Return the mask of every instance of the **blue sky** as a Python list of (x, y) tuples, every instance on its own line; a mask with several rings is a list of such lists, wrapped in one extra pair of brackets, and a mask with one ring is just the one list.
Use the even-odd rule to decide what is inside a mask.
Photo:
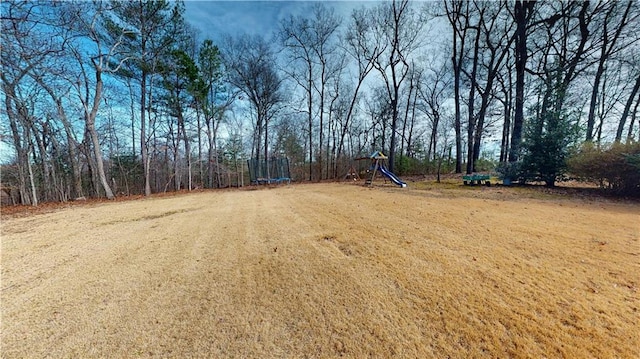
[[(201, 32), (202, 39), (209, 38), (218, 44), (223, 34), (227, 33), (233, 35), (244, 33), (251, 34), (262, 34), (269, 38), (278, 28), (280, 21), (286, 18), (291, 14), (295, 15), (304, 14), (314, 2), (308, 1), (211, 1), (185, 0), (185, 16), (189, 22)], [(376, 1), (323, 1), (327, 6), (334, 7), (337, 13), (343, 16), (345, 22), (353, 9), (377, 2)]]

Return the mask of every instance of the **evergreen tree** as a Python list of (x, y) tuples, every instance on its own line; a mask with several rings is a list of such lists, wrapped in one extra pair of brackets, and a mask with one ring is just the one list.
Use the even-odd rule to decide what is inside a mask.
[(139, 103), (140, 119), (140, 145), (141, 159), (143, 164), (145, 185), (144, 192), (147, 196), (151, 194), (151, 152), (149, 148), (149, 132), (153, 131), (152, 127), (151, 112), (154, 105), (154, 75), (160, 74), (161, 66), (161, 59), (174, 48), (178, 34), (172, 31), (176, 29), (175, 23), (181, 21), (184, 10), (182, 2), (172, 3), (166, 0), (138, 0), (134, 1), (112, 0), (111, 5), (114, 17), (107, 27), (109, 31), (119, 33), (124, 29), (129, 36), (121, 44), (128, 56), (132, 59), (130, 68), (122, 68), (120, 75), (139, 79), (140, 83)]
[(545, 93), (542, 97), (542, 102), (535, 106), (535, 115), (525, 128), (521, 168), (521, 176), (526, 180), (544, 181), (547, 186), (553, 187), (558, 179), (562, 177), (566, 169), (566, 161), (578, 140), (580, 131), (577, 121), (557, 104), (564, 99), (564, 87), (560, 81), (562, 78), (561, 69), (553, 71), (553, 75), (549, 76), (544, 86)]

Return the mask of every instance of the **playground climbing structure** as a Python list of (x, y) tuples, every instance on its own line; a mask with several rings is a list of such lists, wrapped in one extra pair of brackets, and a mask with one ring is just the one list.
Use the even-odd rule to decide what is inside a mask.
[(380, 151), (375, 151), (368, 157), (355, 158), (359, 160), (367, 159), (371, 161), (370, 173), (369, 177), (364, 184), (371, 187), (378, 171), (392, 182), (397, 185), (404, 188), (408, 185), (388, 169), (385, 165), (385, 161), (389, 158)]

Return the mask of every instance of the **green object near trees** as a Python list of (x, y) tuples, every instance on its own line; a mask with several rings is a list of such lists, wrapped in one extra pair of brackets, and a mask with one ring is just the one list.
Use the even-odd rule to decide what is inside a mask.
[(562, 69), (557, 69), (555, 77), (545, 84), (542, 90), (544, 91), (542, 101), (534, 107), (535, 116), (531, 118), (525, 129), (524, 140), (522, 147), (523, 154), (520, 168), (522, 177), (526, 180), (543, 181), (549, 187), (555, 186), (555, 182), (562, 177), (566, 169), (566, 160), (570, 155), (580, 135), (580, 129), (577, 120), (563, 109), (563, 102), (565, 98), (565, 91), (562, 82)]
[(463, 182), (465, 185), (469, 185), (484, 184), (488, 186), (490, 186), (490, 175), (472, 174), (474, 175), (467, 175), (463, 176)]

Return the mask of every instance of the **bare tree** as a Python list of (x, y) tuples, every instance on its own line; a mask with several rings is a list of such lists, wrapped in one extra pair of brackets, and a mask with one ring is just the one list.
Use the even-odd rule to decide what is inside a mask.
[(397, 129), (398, 131), (400, 89), (408, 76), (410, 68), (410, 55), (421, 46), (421, 36), (426, 20), (413, 10), (408, 0), (395, 0), (389, 3), (383, 3), (372, 9), (370, 13), (371, 26), (376, 40), (374, 47), (380, 49), (380, 52), (368, 51), (368, 53), (376, 54), (373, 64), (382, 77), (389, 100), (391, 115), (391, 122), (389, 152), (389, 170), (394, 171), (395, 152), (397, 143)]
[[(123, 29), (118, 36), (108, 39), (106, 28), (110, 22), (104, 22), (104, 13), (111, 10), (102, 3), (97, 2), (92, 4), (69, 4), (68, 11), (65, 15), (70, 16), (81, 35), (86, 35), (92, 46), (89, 50), (85, 44), (79, 41), (72, 46), (71, 50), (79, 65), (79, 77), (75, 85), (79, 100), (82, 106), (86, 132), (89, 136), (97, 169), (98, 178), (107, 198), (114, 199), (115, 197), (106, 177), (101, 146), (96, 128), (96, 120), (103, 97), (104, 84), (103, 75), (108, 74), (116, 74), (120, 68), (129, 58), (123, 51), (123, 40), (129, 36), (130, 31)], [(89, 62), (90, 68), (85, 65)], [(88, 59), (84, 56), (88, 54)]]
[[(374, 68), (374, 60), (380, 55), (383, 48), (377, 45), (371, 31), (371, 25), (367, 18), (368, 14), (365, 9), (359, 9), (352, 12), (351, 17), (351, 21), (344, 36), (346, 44), (344, 47), (345, 52), (353, 59), (357, 67), (357, 81), (351, 93), (346, 112), (341, 118), (339, 137), (336, 154), (337, 158), (341, 157), (344, 151), (346, 138), (353, 121), (353, 119), (363, 83)], [(342, 92), (345, 92), (347, 86), (343, 86)]]
[[(226, 68), (229, 74), (229, 82), (246, 95), (251, 104), (256, 116), (253, 151), (254, 156), (259, 160), (262, 151), (264, 160), (268, 159), (269, 149), (269, 134), (268, 130), (269, 122), (274, 115), (278, 106), (282, 101), (281, 87), (282, 81), (276, 69), (276, 62), (273, 50), (264, 38), (260, 36), (242, 35), (236, 38), (227, 37), (223, 51), (223, 57)], [(265, 173), (261, 174), (268, 177), (270, 173)]]
[(446, 15), (452, 29), (452, 69), (454, 76), (453, 84), (454, 90), (454, 98), (455, 112), (454, 127), (456, 135), (456, 166), (455, 173), (462, 173), (462, 112), (460, 100), (461, 98), (461, 80), (463, 61), (467, 50), (466, 45), (467, 34), (471, 28), (469, 21), (469, 2), (453, 1), (444, 1)]
[(483, 73), (483, 82), (477, 81), (471, 86), (477, 86), (480, 97), (480, 107), (477, 113), (473, 114), (475, 120), (469, 122), (469, 127), (473, 122), (474, 128), (473, 138), (468, 138), (468, 143), (474, 145), (469, 147), (469, 152), (473, 156), (469, 156), (467, 171), (476, 171), (475, 164), (479, 158), (482, 139), (485, 128), (485, 119), (491, 102), (495, 97), (494, 83), (500, 71), (504, 67), (505, 60), (510, 51), (510, 47), (514, 40), (513, 31), (513, 26), (507, 13), (506, 3), (490, 3), (487, 9), (487, 16), (480, 16), (479, 29), (482, 35), (482, 41), (483, 53), (481, 65)]
[[(633, 141), (634, 125), (640, 112), (639, 113), (640, 103), (640, 95), (638, 95), (634, 108), (632, 112), (628, 131), (627, 136), (627, 142), (629, 142)], [(634, 140), (636, 141), (640, 142), (640, 135), (639, 135), (637, 139)], [(640, 130), (638, 133), (640, 134)]]
[(418, 95), (420, 102), (418, 109), (428, 117), (431, 130), (429, 138), (429, 146), (427, 156), (428, 160), (435, 159), (438, 155), (437, 148), (439, 133), (438, 133), (443, 118), (444, 102), (451, 97), (451, 84), (453, 79), (450, 75), (450, 67), (444, 62), (437, 62), (434, 59), (426, 70), (418, 86)]
[(286, 66), (284, 71), (304, 92), (306, 108), (303, 112), (306, 112), (307, 120), (307, 131), (309, 162), (309, 181), (313, 180), (313, 111), (314, 107), (313, 86), (315, 67), (314, 54), (311, 48), (313, 41), (310, 20), (305, 17), (291, 17), (282, 21), (279, 35), (282, 45), (288, 52), (291, 66)]
[[(624, 109), (617, 128), (615, 140), (619, 143), (622, 139), (622, 135), (626, 121), (629, 115), (634, 102), (636, 102), (636, 110), (638, 106), (637, 104), (640, 103), (640, 95), (636, 100), (636, 95), (640, 94), (640, 74), (636, 79), (632, 90), (625, 104)], [(628, 138), (632, 137), (631, 136), (633, 125), (633, 120), (629, 126), (629, 134)], [(634, 116), (636, 111), (633, 111)]]
[(33, 89), (28, 83), (34, 70), (41, 66), (52, 56), (56, 56), (64, 51), (64, 42), (55, 35), (55, 16), (52, 12), (51, 3), (36, 1), (12, 1), (0, 3), (2, 16), (0, 36), (2, 43), (2, 50), (0, 54), (2, 69), (0, 76), (4, 98), (5, 113), (9, 121), (14, 148), (16, 152), (18, 189), (21, 204), (38, 205), (38, 197), (33, 170), (29, 156), (34, 152), (33, 139), (33, 123), (35, 119)]
[(502, 163), (508, 162), (510, 146), (510, 142), (513, 125), (514, 99), (514, 78), (513, 80), (514, 71), (513, 70), (515, 66), (513, 56), (508, 55), (505, 64), (504, 71), (498, 73), (496, 80), (499, 85), (499, 91), (497, 91), (496, 98), (503, 106), (503, 119), (499, 162)]
[[(600, 84), (606, 69), (606, 65), (609, 59), (616, 53), (630, 45), (630, 43), (638, 40), (637, 35), (631, 34), (625, 34), (624, 30), (628, 24), (637, 20), (640, 15), (637, 10), (637, 5), (635, 13), (632, 13), (633, 1), (629, 0), (626, 4), (619, 2), (610, 2), (605, 5), (607, 8), (602, 10), (604, 14), (601, 25), (595, 28), (601, 32), (599, 33), (600, 53), (592, 89), (586, 131), (586, 141), (593, 141), (596, 110), (599, 98)], [(631, 31), (637, 31), (637, 28)]]
[(84, 193), (82, 183), (81, 171), (77, 149), (79, 145), (74, 132), (72, 124), (68, 117), (65, 102), (65, 98), (69, 96), (69, 89), (65, 90), (55, 88), (54, 84), (44, 78), (50, 74), (45, 75), (45, 70), (31, 72), (30, 75), (46, 92), (54, 103), (58, 120), (62, 123), (66, 137), (69, 162), (73, 176), (73, 180), (74, 198), (84, 198)]
[(329, 8), (319, 2), (311, 6), (311, 16), (308, 18), (304, 16), (292, 16), (281, 22), (279, 35), (281, 43), (287, 52), (289, 61), (284, 70), (305, 93), (309, 148), (309, 157), (310, 167), (309, 180), (313, 179), (314, 148), (313, 143), (314, 111), (318, 116), (318, 147), (317, 166), (319, 170), (318, 178), (322, 179), (323, 175), (322, 168), (322, 147), (324, 143), (325, 117), (328, 108), (327, 103), (328, 83), (336, 78), (336, 74), (340, 72), (342, 62), (338, 61), (337, 42), (337, 31), (342, 21), (336, 14), (333, 8)]
[[(559, 95), (553, 108), (557, 112), (561, 112), (570, 93), (569, 89), (574, 80), (588, 68), (590, 64), (585, 60), (589, 52), (593, 51), (594, 41), (590, 42), (592, 33), (589, 29), (595, 14), (601, 11), (602, 3), (598, 3), (594, 9), (590, 9), (590, 3), (585, 1), (581, 3), (576, 2), (552, 4), (547, 10), (551, 15), (540, 22), (541, 26), (540, 37), (537, 41), (534, 50), (540, 53), (538, 59), (541, 69), (536, 74), (544, 81), (548, 81), (550, 77), (560, 75), (559, 84)], [(562, 69), (558, 75), (557, 69)]]

